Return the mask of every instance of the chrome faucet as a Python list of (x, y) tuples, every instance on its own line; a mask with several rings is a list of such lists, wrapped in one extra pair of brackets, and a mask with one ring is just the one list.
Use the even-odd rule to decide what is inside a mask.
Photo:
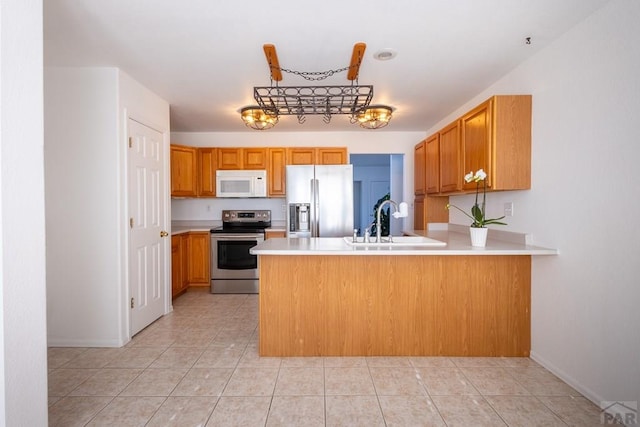
[[(382, 202), (379, 206), (377, 210), (376, 223), (376, 243), (381, 243), (381, 211), (385, 204), (389, 204), (394, 206), (395, 213), (394, 211), (392, 215), (395, 218), (407, 217), (408, 213), (408, 207), (405, 202), (401, 202), (399, 207), (397, 203), (389, 199)], [(393, 237), (389, 233), (389, 242), (391, 242)]]

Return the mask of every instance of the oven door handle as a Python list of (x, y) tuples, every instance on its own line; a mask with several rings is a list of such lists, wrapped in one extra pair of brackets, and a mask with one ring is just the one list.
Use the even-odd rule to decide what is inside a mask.
[(220, 234), (211, 235), (211, 238), (217, 240), (264, 240), (264, 236), (262, 235), (240, 234), (226, 235)]

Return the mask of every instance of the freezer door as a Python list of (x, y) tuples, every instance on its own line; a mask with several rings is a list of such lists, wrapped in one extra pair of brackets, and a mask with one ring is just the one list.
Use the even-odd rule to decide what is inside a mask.
[[(313, 203), (315, 207), (315, 219), (317, 223), (315, 237), (337, 237), (352, 236), (353, 232), (353, 165), (315, 165), (315, 189), (316, 197)], [(287, 180), (287, 192), (289, 183)]]

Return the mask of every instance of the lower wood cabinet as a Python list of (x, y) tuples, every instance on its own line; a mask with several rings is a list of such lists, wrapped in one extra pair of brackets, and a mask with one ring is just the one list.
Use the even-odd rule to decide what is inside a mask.
[(189, 285), (194, 286), (210, 286), (210, 232), (205, 232), (190, 232), (188, 237), (189, 241), (188, 258), (188, 277)]
[(265, 229), (265, 240), (269, 239), (270, 238), (281, 238), (286, 237), (286, 231), (284, 230), (271, 230), (267, 229), (266, 231)]
[(172, 297), (174, 298), (185, 292), (189, 286), (209, 286), (210, 282), (210, 261), (209, 257), (210, 249), (210, 232), (188, 232), (172, 236), (171, 243), (172, 279)]
[(171, 239), (171, 251), (172, 273), (172, 299), (185, 292), (188, 286), (185, 264), (187, 257), (186, 251), (188, 238), (186, 238), (186, 234), (179, 235), (173, 235)]

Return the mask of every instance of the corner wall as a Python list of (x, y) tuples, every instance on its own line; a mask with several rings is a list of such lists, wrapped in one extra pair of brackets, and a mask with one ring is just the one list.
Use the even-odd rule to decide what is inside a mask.
[(47, 426), (47, 359), (46, 336), (44, 180), (43, 163), (43, 96), (42, 71), (43, 43), (42, 0), (2, 1), (0, 7), (0, 328), (0, 426)]
[[(530, 93), (533, 99), (532, 189), (527, 191), (492, 193), (488, 196), (488, 216), (501, 216), (504, 202), (514, 202), (514, 216), (506, 218), (508, 230), (532, 232), (535, 244), (560, 249), (556, 257), (534, 257), (532, 276), (532, 357), (598, 404), (602, 401), (640, 401), (640, 334), (637, 329), (640, 324), (640, 265), (637, 260), (640, 249), (640, 229), (637, 225), (640, 203), (637, 185), (640, 154), (640, 133), (638, 123), (640, 108), (640, 49), (637, 42), (640, 38), (640, 3), (632, 0), (613, 0), (434, 127), (434, 131), (493, 94)], [(450, 200), (467, 210), (473, 204), (473, 196), (458, 196)], [(469, 225), (463, 214), (451, 211), (451, 222)]]

